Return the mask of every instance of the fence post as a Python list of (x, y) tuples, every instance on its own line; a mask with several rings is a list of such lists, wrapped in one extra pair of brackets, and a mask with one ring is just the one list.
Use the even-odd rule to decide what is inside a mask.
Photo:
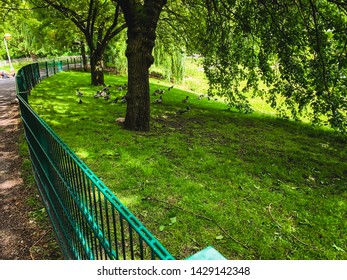
[(54, 59), (53, 61), (53, 74), (55, 75), (56, 74), (55, 61)]
[(48, 64), (47, 60), (45, 63), (45, 66), (46, 70), (45, 68), (46, 72), (46, 76), (48, 79), (49, 75)]
[(63, 70), (63, 63), (61, 59), (58, 63), (58, 72), (62, 72)]
[(67, 66), (68, 72), (70, 70), (69, 65), (69, 59), (67, 59)]
[(19, 71), (16, 76), (16, 86), (17, 94), (22, 97), (25, 101), (26, 102), (28, 103), (28, 95), (25, 88), (23, 79), (23, 75), (22, 71)]
[(74, 56), (74, 69), (76, 69), (77, 68), (76, 63), (76, 58)]

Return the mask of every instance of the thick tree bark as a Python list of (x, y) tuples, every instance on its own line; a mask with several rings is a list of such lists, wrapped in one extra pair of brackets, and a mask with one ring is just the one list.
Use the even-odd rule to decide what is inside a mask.
[(128, 28), (128, 35), (126, 55), (128, 59), (128, 80), (127, 109), (124, 126), (126, 129), (140, 131), (149, 131), (150, 127), (150, 105), (149, 82), (149, 76), (148, 69), (153, 64), (154, 60), (152, 53), (153, 48), (155, 44), (156, 33), (156, 28), (160, 13), (167, 0), (145, 0), (143, 4), (139, 1), (135, 1), (117, 0), (122, 8)]
[(92, 53), (90, 58), (91, 74), (91, 81), (92, 85), (98, 86), (99, 85), (104, 85), (104, 79), (103, 66), (103, 62), (102, 55), (96, 52)]
[(146, 39), (143, 34), (135, 32), (132, 33), (128, 31), (128, 44), (126, 54), (128, 61), (128, 79), (127, 108), (124, 127), (130, 130), (145, 131), (149, 131), (150, 127), (150, 107), (149, 84), (149, 73), (148, 69), (153, 62), (153, 58), (151, 54), (151, 48), (145, 45)]

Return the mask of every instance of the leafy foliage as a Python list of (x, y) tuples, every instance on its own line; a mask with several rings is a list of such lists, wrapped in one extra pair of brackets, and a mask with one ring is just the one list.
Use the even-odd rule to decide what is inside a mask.
[[(210, 95), (220, 95), (226, 97), (230, 106), (245, 112), (253, 112), (249, 101), (250, 95), (264, 98), (272, 107), (277, 109), (280, 116), (298, 119), (304, 115), (308, 115), (313, 123), (318, 125), (327, 124), (345, 134), (347, 130), (347, 54), (347, 6), (345, 1), (325, 0), (272, 1), (268, 0), (204, 0), (167, 0), (160, 14), (158, 25), (152, 25), (156, 30), (156, 46), (153, 53), (157, 63), (166, 66), (166, 76), (176, 82), (182, 80), (183, 62), (186, 54), (199, 53), (204, 57), (204, 68), (210, 83)], [(123, 11), (117, 4), (122, 3), (126, 8), (130, 2), (89, 0), (74, 2), (62, 0), (34, 0), (36, 9), (31, 9), (27, 1), (9, 1), (5, 0), (0, 8), (0, 16), (5, 19), (5, 31), (14, 35), (9, 44), (11, 56), (54, 55), (71, 52), (75, 48), (73, 42), (86, 38), (92, 58), (95, 53), (100, 61), (105, 51), (107, 60), (123, 69), (127, 68), (125, 58), (119, 54), (125, 51), (125, 35), (119, 37), (122, 42), (117, 43), (111, 35), (125, 27)], [(146, 6), (146, 11), (156, 6), (155, 1), (133, 1), (135, 9)], [(45, 3), (61, 11), (64, 16), (60, 16), (57, 11), (47, 7)], [(130, 23), (137, 21), (144, 15), (139, 13)], [(6, 57), (5, 50), (0, 48), (0, 55)], [(147, 36), (152, 46), (153, 34)], [(97, 69), (101, 69), (103, 65), (96, 61)]]
[[(6, 11), (5, 15), (3, 19), (4, 24), (4, 33), (9, 33), (13, 36), (8, 42), (10, 54), (12, 58), (25, 57), (35, 57), (58, 56), (64, 54), (69, 54), (76, 53), (74, 42), (82, 37), (80, 32), (68, 21), (67, 21), (56, 11), (45, 6), (31, 7), (27, 1), (12, 1), (11, 6), (4, 5), (0, 9), (0, 13)], [(5, 59), (5, 50), (1, 47), (0, 53)]]
[[(347, 84), (346, 74), (347, 66), (346, 47), (347, 43), (346, 26), (346, 12), (327, 1), (232, 1), (207, 1), (208, 16), (206, 22), (206, 33), (201, 37), (202, 45), (201, 51), (205, 57), (205, 69), (211, 85), (210, 92), (226, 96), (232, 105), (247, 113), (251, 110), (245, 92), (252, 90), (255, 95), (263, 96), (272, 106), (277, 108), (280, 114), (286, 116), (289, 112), (292, 117), (297, 118), (304, 113), (308, 113), (315, 124), (327, 123), (338, 131), (346, 132), (347, 124), (347, 101), (345, 92)], [(263, 84), (267, 86), (268, 90), (264, 90)]]

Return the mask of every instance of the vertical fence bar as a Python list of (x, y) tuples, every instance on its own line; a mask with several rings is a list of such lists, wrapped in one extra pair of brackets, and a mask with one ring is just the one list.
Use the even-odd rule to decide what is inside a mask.
[(47, 79), (49, 76), (48, 66), (48, 62), (46, 60), (45, 65), (46, 75)]

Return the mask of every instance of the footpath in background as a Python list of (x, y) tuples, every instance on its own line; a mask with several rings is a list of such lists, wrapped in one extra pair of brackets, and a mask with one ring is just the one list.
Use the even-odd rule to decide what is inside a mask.
[(40, 228), (30, 216), (30, 208), (27, 203), (29, 198), (37, 195), (37, 190), (33, 195), (33, 188), (24, 185), (20, 170), (21, 172), (22, 159), (19, 155), (19, 140), (22, 132), (19, 111), (19, 107), (16, 101), (15, 77), (6, 79), (0, 79), (0, 260), (11, 260), (44, 259), (48, 257), (40, 248), (44, 248), (46, 240), (52, 237), (48, 229)]

